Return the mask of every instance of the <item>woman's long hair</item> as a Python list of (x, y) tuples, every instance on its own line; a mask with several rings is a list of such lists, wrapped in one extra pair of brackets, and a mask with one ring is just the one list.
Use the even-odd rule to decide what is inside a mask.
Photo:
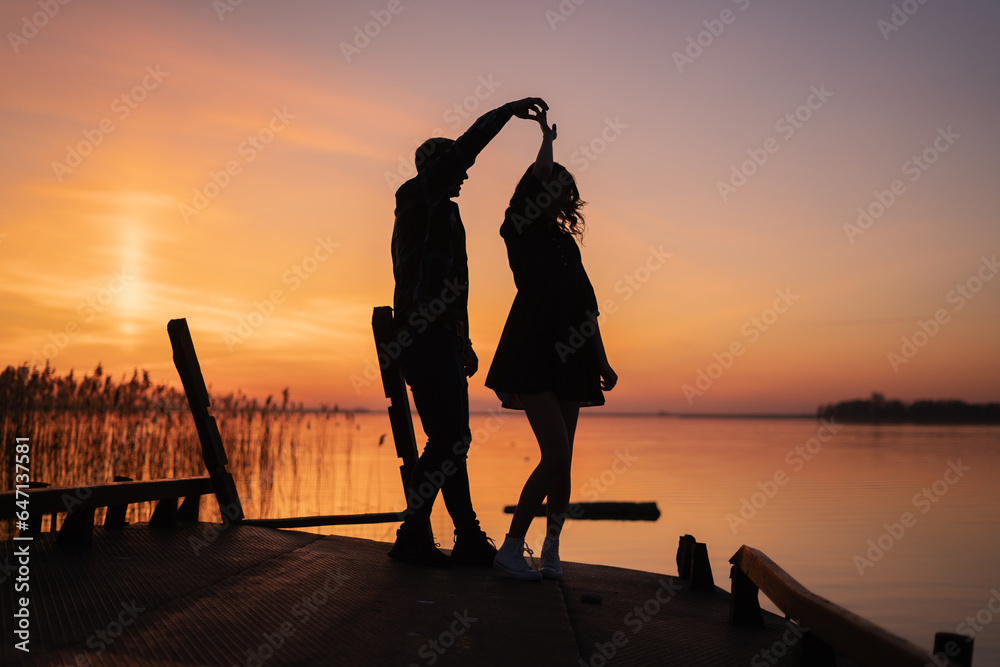
[[(564, 166), (558, 163), (553, 163), (552, 171), (549, 177), (543, 181), (544, 189), (536, 198), (540, 200), (533, 203), (541, 210), (541, 221), (552, 224), (562, 232), (582, 237), (585, 230), (585, 219), (581, 211), (586, 202), (582, 200), (574, 178)], [(531, 164), (518, 183), (510, 202), (510, 206), (519, 206), (523, 200), (525, 190), (531, 178), (534, 164)]]

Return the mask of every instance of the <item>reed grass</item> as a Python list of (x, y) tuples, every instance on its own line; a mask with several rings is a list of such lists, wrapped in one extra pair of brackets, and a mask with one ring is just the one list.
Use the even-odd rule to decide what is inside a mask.
[[(48, 363), (44, 369), (8, 366), (0, 374), (0, 430), (4, 445), (0, 454), (0, 489), (14, 489), (13, 449), (16, 437), (29, 437), (31, 444), (31, 479), (55, 486), (85, 486), (111, 482), (115, 475), (144, 480), (206, 475), (196, 430), (184, 392), (163, 383), (153, 384), (147, 371), (134, 370), (131, 377), (117, 380), (105, 373), (99, 363), (92, 373), (77, 379), (72, 370), (61, 376)], [(322, 429), (326, 439), (343, 434), (349, 457), (353, 442), (353, 413), (334, 410), (307, 411), (290, 400), (289, 388), (283, 389), (279, 403), (270, 396), (262, 402), (241, 393), (210, 394), (211, 410), (222, 434), (232, 472), (247, 516), (266, 516), (270, 513), (278, 474), (298, 481), (301, 473), (300, 454), (302, 434), (311, 431), (313, 420), (334, 421), (332, 429)], [(130, 506), (128, 521), (148, 521), (152, 504)], [(203, 520), (219, 519), (218, 508), (203, 499)], [(329, 476), (321, 449), (312, 474)], [(285, 495), (298, 493), (298, 483), (282, 490)]]

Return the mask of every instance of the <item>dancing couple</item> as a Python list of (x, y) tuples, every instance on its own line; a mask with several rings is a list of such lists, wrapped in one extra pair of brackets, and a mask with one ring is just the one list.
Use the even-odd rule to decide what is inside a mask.
[[(583, 267), (577, 239), (584, 232), (583, 203), (572, 175), (552, 158), (557, 125), (548, 126), (546, 102), (539, 98), (527, 98), (506, 104), (483, 115), (458, 139), (431, 138), (418, 147), (415, 157), (417, 175), (398, 188), (391, 248), (395, 283), (393, 306), (397, 340), (406, 341), (398, 360), (428, 439), (406, 491), (407, 508), (389, 557), (405, 562), (448, 567), (453, 563), (492, 566), (519, 580), (561, 579), (558, 544), (570, 497), (572, 449), (580, 407), (604, 404), (603, 392), (613, 389), (618, 379), (608, 362), (597, 321), (598, 307), (594, 291)], [(479, 363), (470, 338), (468, 322), (468, 267), (465, 230), (455, 201), (478, 154), (514, 116), (538, 123), (543, 136), (538, 154), (516, 186), (501, 227), (517, 292), (484, 385), (495, 391), (505, 408), (524, 410), (541, 451), (540, 461), (523, 486), (508, 532), (499, 550), (481, 529), (472, 505), (466, 459), (471, 442), (467, 379), (476, 373)], [(439, 489), (456, 528), (451, 557), (438, 550), (428, 521)], [(525, 536), (534, 514), (547, 497), (547, 528), (538, 571), (525, 560)], [(581, 330), (594, 332), (581, 343), (570, 335)]]

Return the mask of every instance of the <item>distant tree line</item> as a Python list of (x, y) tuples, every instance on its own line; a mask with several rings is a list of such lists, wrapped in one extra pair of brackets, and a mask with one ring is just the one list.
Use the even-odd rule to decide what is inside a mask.
[(843, 422), (884, 423), (972, 424), (1000, 424), (1000, 403), (971, 404), (958, 400), (919, 400), (908, 404), (898, 400), (886, 400), (881, 393), (873, 393), (871, 399), (867, 400), (860, 399), (819, 406), (817, 413), (819, 418)]

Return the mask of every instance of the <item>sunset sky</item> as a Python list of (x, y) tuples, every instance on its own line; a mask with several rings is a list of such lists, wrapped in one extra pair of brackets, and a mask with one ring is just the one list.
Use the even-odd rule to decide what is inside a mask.
[[(351, 2), (232, 0), (91, 1), (15, 0), (0, 5), (3, 34), (0, 185), (4, 207), (0, 228), (0, 349), (4, 364), (34, 363), (83, 374), (101, 362), (113, 376), (148, 368), (154, 380), (177, 383), (165, 327), (170, 318), (187, 317), (207, 380), (214, 389), (263, 397), (290, 386), (293, 401), (383, 408), (370, 325), (372, 306), (392, 303), (390, 246), (394, 190), (410, 173), (414, 147), (430, 135), (457, 137), (477, 116), (510, 100), (540, 95), (559, 128), (555, 156), (575, 174), (588, 206), (583, 258), (602, 307), (604, 340), (620, 381), (605, 411), (738, 412), (811, 412), (820, 404), (882, 392), (889, 397), (1000, 401), (1000, 225), (1000, 130), (1000, 5), (992, 2), (691, 0), (673, 2), (386, 0)], [(537, 124), (514, 118), (481, 154), (459, 200), (468, 233), (472, 338), (483, 364), (470, 389), (474, 409), (500, 404), (482, 384), (515, 291), (498, 227), (513, 187), (538, 150)]]

